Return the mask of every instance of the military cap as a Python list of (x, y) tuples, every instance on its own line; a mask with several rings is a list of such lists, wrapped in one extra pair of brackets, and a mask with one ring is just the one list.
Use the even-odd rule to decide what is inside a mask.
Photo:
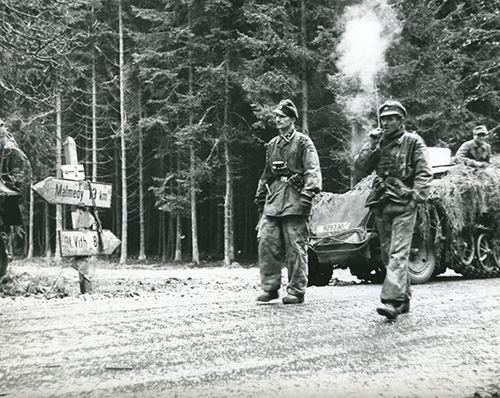
[(387, 100), (380, 106), (379, 111), (379, 115), (380, 117), (392, 115), (397, 115), (403, 118), (407, 117), (407, 112), (403, 105), (398, 101), (392, 100)]
[(488, 135), (489, 133), (486, 127), (487, 126), (481, 125), (477, 126), (473, 129), (473, 134), (476, 135)]
[(298, 112), (296, 107), (292, 101), (288, 99), (281, 100), (277, 107), (273, 112), (280, 115), (284, 116), (293, 117), (298, 120)]

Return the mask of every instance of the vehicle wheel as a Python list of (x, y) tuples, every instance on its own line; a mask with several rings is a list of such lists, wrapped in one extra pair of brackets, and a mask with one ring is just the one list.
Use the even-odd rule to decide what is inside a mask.
[(308, 279), (308, 286), (327, 286), (331, 279), (333, 272), (333, 266), (329, 264), (319, 264), (317, 256), (312, 250), (308, 250), (308, 266), (309, 270)]
[(414, 234), (411, 247), (408, 266), (409, 266), (410, 279), (412, 284), (423, 284), (433, 277), (437, 261), (435, 252), (433, 234), (429, 231), (429, 236), (426, 237), (422, 232), (417, 230)]
[(7, 273), (7, 269), (9, 261), (8, 256), (4, 240), (0, 237), (0, 282)]
[(486, 233), (481, 233), (478, 237), (476, 242), (477, 262), (480, 268), (485, 271), (489, 274), (495, 271), (496, 265), (496, 261), (494, 252), (492, 247), (492, 243), (488, 234)]
[(500, 269), (500, 239), (497, 238), (497, 239), (492, 240), (492, 249), (493, 259), (497, 269)]
[(474, 259), (475, 255), (475, 250), (474, 237), (470, 231), (462, 231), (453, 242), (453, 249), (452, 249), (454, 257), (461, 267), (467, 267), (471, 265)]

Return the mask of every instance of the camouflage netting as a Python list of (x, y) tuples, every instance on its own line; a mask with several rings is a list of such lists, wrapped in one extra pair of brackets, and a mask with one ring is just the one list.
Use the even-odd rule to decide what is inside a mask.
[(500, 156), (495, 156), (490, 166), (483, 169), (478, 169), (462, 165), (455, 166), (442, 178), (433, 180), (429, 198), (429, 202), (438, 204), (443, 210), (453, 232), (458, 233), (467, 227), (471, 227), (482, 222), (487, 222), (487, 226), (497, 230), (500, 226)]
[(312, 236), (329, 235), (352, 228), (358, 227), (369, 210), (365, 206), (366, 200), (369, 193), (373, 177), (370, 176), (361, 181), (354, 189), (341, 194), (326, 192), (317, 195), (313, 203), (313, 207), (310, 222)]
[[(422, 225), (421, 231), (431, 230), (424, 225), (431, 223), (436, 206), (440, 208), (452, 233), (457, 234), (465, 228), (471, 228), (480, 223), (495, 230), (500, 230), (500, 155), (495, 155), (492, 160), (491, 165), (486, 168), (475, 168), (459, 164), (453, 167), (443, 176), (432, 181), (429, 199), (424, 208), (421, 208), (419, 221)], [(316, 197), (311, 218), (311, 228), (313, 233), (317, 233), (317, 227), (326, 224), (332, 224), (339, 225), (343, 222), (349, 222), (349, 226), (344, 228), (357, 226), (364, 214), (364, 204), (372, 184), (374, 176), (373, 174), (362, 180), (351, 190), (343, 194), (336, 194), (324, 192)]]

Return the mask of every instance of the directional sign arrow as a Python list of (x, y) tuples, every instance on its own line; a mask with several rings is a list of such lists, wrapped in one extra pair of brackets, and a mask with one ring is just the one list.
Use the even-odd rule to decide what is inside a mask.
[(109, 255), (113, 253), (116, 248), (120, 245), (120, 241), (110, 230), (102, 230), (102, 241), (103, 245), (102, 250), (100, 250), (99, 243), (98, 231), (92, 230), (60, 230), (60, 238), (61, 256), (89, 256), (102, 254)]
[(61, 179), (53, 177), (49, 177), (35, 184), (32, 188), (48, 202), (52, 204), (59, 204), (102, 207), (107, 208), (111, 207), (112, 185), (105, 184), (86, 181), (81, 181)]

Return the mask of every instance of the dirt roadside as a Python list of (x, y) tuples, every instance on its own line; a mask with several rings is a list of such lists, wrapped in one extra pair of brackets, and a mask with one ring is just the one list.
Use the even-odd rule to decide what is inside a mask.
[[(375, 313), (380, 285), (351, 285), (308, 288), (306, 304), (286, 307), (278, 301), (268, 305), (257, 305), (254, 300), (258, 290), (258, 270), (254, 268), (203, 268), (150, 266), (146, 269), (123, 269), (96, 268), (96, 294), (79, 296), (76, 270), (13, 264), (13, 271), (64, 277), (71, 283), (70, 296), (60, 299), (45, 299), (43, 294), (1, 299), (0, 392), (7, 397), (97, 397), (105, 396), (252, 397), (496, 397), (500, 391), (500, 332), (498, 326), (500, 315), (500, 279), (470, 280), (448, 275), (428, 285), (415, 286), (411, 313), (392, 323), (386, 322)], [(333, 275), (347, 282), (353, 280), (346, 271)]]

